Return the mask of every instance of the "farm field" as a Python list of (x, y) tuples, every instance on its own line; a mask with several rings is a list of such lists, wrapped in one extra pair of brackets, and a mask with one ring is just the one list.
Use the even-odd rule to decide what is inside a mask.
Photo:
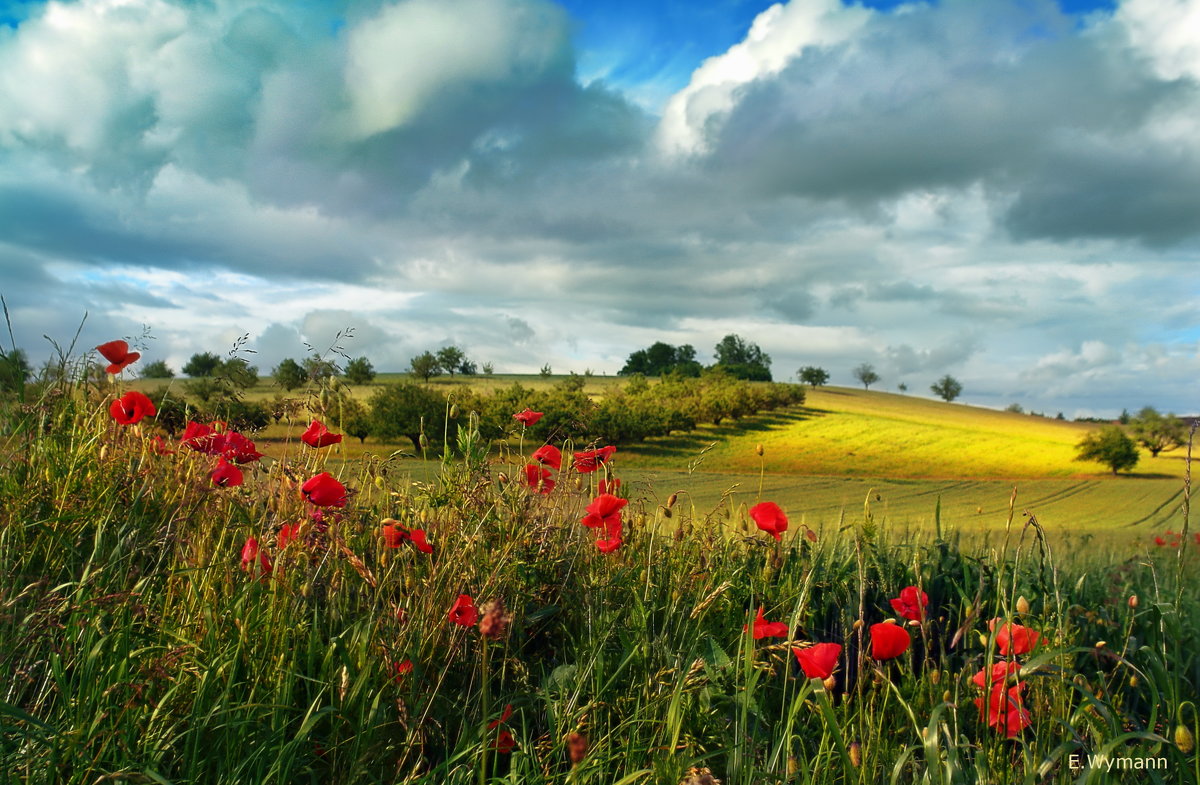
[[(1144, 451), (1135, 470), (1114, 477), (1101, 466), (1074, 461), (1076, 442), (1095, 426), (885, 392), (829, 387), (807, 390), (803, 407), (757, 415), (716, 426), (704, 424), (693, 431), (621, 446), (615, 463), (624, 477), (663, 497), (685, 486), (698, 513), (707, 513), (729, 494), (734, 504), (754, 504), (762, 474), (763, 493), (807, 517), (813, 526), (834, 524), (843, 512), (859, 513), (869, 490), (877, 491), (875, 514), (888, 525), (918, 530), (931, 525), (939, 499), (944, 520), (954, 520), (963, 534), (982, 535), (1005, 520), (1014, 486), (1017, 516), (1028, 509), (1053, 532), (1071, 533), (1107, 531), (1113, 543), (1147, 541), (1171, 527), (1182, 501), (1183, 449), (1169, 450), (1154, 458)], [(518, 383), (529, 389), (549, 389), (563, 377), (498, 375), (433, 379), (430, 387), (447, 397), (466, 387), (489, 392)], [(413, 454), (411, 442), (382, 443), (347, 438), (333, 455), (340, 460)], [(259, 448), (269, 455), (282, 454), (308, 424), (301, 416), (291, 426), (271, 425), (258, 434)], [(411, 379), (405, 374), (382, 374), (373, 385), (347, 387), (354, 398), (365, 401), (383, 384)], [(427, 480), (438, 466), (408, 457), (393, 461), (404, 472)], [(628, 379), (586, 376), (586, 392), (598, 398)], [(249, 400), (268, 401), (280, 392), (267, 380), (246, 393)], [(140, 379), (133, 386), (146, 391), (161, 388), (163, 384)], [(519, 440), (513, 437), (505, 446), (517, 450)], [(288, 397), (304, 398), (302, 390)]]

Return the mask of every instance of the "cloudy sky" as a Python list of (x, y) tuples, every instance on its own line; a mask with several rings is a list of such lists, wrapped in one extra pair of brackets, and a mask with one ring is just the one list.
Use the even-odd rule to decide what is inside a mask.
[(206, 0), (85, 0), (0, 2), (0, 283), (19, 345), (41, 360), (52, 338), (69, 340), (85, 311), (84, 346), (150, 329), (147, 356), (178, 367), (196, 350), (226, 351), (245, 333), (263, 370), (354, 328), (346, 351), (399, 371), (415, 353), (454, 342), (499, 371), (618, 371), (628, 353), (658, 340), (694, 344), (705, 361), (721, 336), (735, 331), (770, 353), (777, 380), (813, 363), (847, 385), (854, 365), (871, 361), (892, 391), (902, 382), (921, 395), (945, 372), (963, 381), (966, 401), (1089, 415), (1150, 404), (1184, 414), (1200, 405), (1200, 0), (940, 0), (933, 2), (599, 0)]

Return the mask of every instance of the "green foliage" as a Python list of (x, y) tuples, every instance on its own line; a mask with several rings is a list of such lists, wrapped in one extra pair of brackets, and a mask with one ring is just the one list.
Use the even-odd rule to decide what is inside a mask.
[(182, 369), (182, 373), (193, 378), (199, 378), (212, 376), (218, 371), (222, 364), (221, 358), (217, 355), (210, 352), (203, 352), (192, 355)]
[(371, 383), (376, 376), (376, 372), (371, 362), (365, 356), (352, 359), (345, 368), (344, 377), (348, 383), (356, 385), (366, 385)]
[(770, 367), (772, 359), (757, 344), (746, 341), (735, 333), (724, 337), (714, 348), (716, 362), (714, 367), (736, 378), (751, 381), (771, 381)]
[(482, 372), (486, 375), (490, 376), (494, 374), (494, 364), (490, 362), (485, 362), (482, 366)]
[(372, 395), (369, 402), (370, 434), (382, 440), (394, 440), (400, 437), (409, 439), (416, 450), (421, 451), (421, 435), (425, 434), (428, 440), (442, 437), (445, 414), (445, 400), (439, 395), (430, 391), (427, 387), (410, 383), (385, 385)]
[(864, 389), (868, 389), (872, 385), (882, 380), (871, 363), (862, 363), (854, 369), (852, 373), (853, 377), (863, 385)]
[(458, 372), (468, 361), (466, 354), (461, 348), (453, 345), (449, 345), (438, 350), (436, 354), (437, 363), (442, 370), (451, 376)]
[(539, 372), (542, 378), (549, 378), (553, 372), (551, 367), (549, 363), (543, 365)]
[(308, 375), (304, 368), (295, 360), (291, 358), (285, 358), (272, 370), (272, 376), (276, 384), (288, 392), (304, 385), (308, 380)]
[(422, 379), (423, 381), (428, 382), (431, 377), (440, 375), (442, 368), (437, 357), (432, 353), (428, 351), (414, 357), (410, 361), (410, 373)]
[(160, 359), (148, 363), (142, 367), (140, 374), (141, 378), (148, 379), (169, 379), (175, 376), (174, 370), (169, 367), (165, 360)]
[(812, 366), (805, 366), (798, 371), (798, 378), (801, 383), (808, 384), (814, 388), (822, 386), (826, 384), (830, 377), (828, 371), (823, 368)]
[(1130, 430), (1135, 441), (1150, 451), (1152, 457), (1157, 457), (1161, 451), (1177, 448), (1186, 444), (1187, 429), (1183, 421), (1173, 414), (1162, 415), (1154, 407), (1146, 406), (1134, 417), (1129, 420)]
[(963, 388), (961, 383), (949, 374), (946, 374), (931, 386), (931, 391), (947, 402), (951, 402), (957, 398), (961, 393)]
[(314, 353), (305, 359), (302, 364), (306, 380), (310, 380), (315, 381), (327, 378), (336, 377), (339, 373), (339, 369), (335, 361), (326, 358), (318, 354)]
[(0, 349), (0, 392), (19, 392), (31, 377), (32, 371), (25, 353), (22, 349), (16, 348), (6, 351)]
[(703, 368), (696, 359), (696, 349), (688, 343), (677, 347), (663, 342), (657, 342), (646, 349), (636, 351), (630, 354), (625, 365), (617, 374), (622, 375), (641, 374), (645, 376), (659, 376), (669, 373), (692, 377), (698, 376)]
[(1120, 426), (1110, 425), (1089, 433), (1077, 444), (1077, 461), (1094, 461), (1107, 465), (1115, 475), (1122, 470), (1132, 469), (1138, 462), (1139, 456), (1136, 443), (1125, 432)]
[(345, 434), (358, 439), (360, 443), (365, 443), (366, 438), (371, 435), (373, 424), (370, 412), (367, 407), (357, 400), (352, 398), (348, 398), (342, 402), (340, 425)]

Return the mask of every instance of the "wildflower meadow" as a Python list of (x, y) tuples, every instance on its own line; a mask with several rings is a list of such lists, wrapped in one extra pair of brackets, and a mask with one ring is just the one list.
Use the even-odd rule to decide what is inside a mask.
[(877, 516), (881, 496), (873, 490), (836, 518), (816, 520), (765, 495), (698, 506), (686, 489), (627, 481), (618, 446), (529, 436), (543, 413), (515, 405), (503, 441), (483, 438), (476, 413), (447, 399), (443, 448), (424, 455), (437, 470), (418, 480), (387, 450), (344, 461), (340, 423), (297, 406), (290, 421), (296, 436), (269, 450), (226, 421), (189, 419), (175, 436), (156, 422), (160, 403), (122, 380), (139, 356), (122, 340), (95, 347), (108, 364), (104, 381), (63, 370), (3, 402), (0, 425), (0, 783), (461, 783), (739, 785), (798, 783), (1183, 783), (1200, 781), (1196, 701), (1200, 674), (1200, 542), (1190, 525), (1190, 452), (1180, 511), (1168, 537), (1126, 560), (1052, 536), (1016, 493), (986, 544), (966, 537), (931, 497), (929, 531), (899, 535)]

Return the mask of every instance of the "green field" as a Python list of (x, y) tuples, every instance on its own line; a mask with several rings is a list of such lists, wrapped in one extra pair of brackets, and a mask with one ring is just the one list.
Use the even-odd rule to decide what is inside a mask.
[[(874, 513), (881, 521), (901, 529), (930, 527), (939, 503), (944, 517), (968, 535), (985, 535), (1005, 525), (1014, 488), (1016, 515), (1030, 511), (1053, 533), (1105, 532), (1105, 540), (1118, 545), (1145, 542), (1178, 522), (1182, 500), (1183, 450), (1166, 451), (1154, 459), (1145, 450), (1135, 471), (1114, 476), (1102, 466), (1074, 461), (1076, 442), (1094, 426), (884, 392), (828, 387), (808, 390), (806, 405), (620, 447), (615, 465), (622, 477), (664, 497), (686, 486), (699, 513), (714, 509), (727, 495), (736, 504), (754, 504), (761, 494), (806, 517), (813, 527), (834, 525), (844, 511), (860, 511), (869, 491), (875, 491)], [(448, 396), (465, 387), (488, 391), (518, 383), (533, 390), (553, 386), (561, 377), (498, 375), (433, 379), (432, 387)], [(290, 426), (274, 425), (256, 435), (260, 446), (268, 455), (282, 455), (308, 422), (302, 416)], [(412, 444), (346, 441), (337, 454), (343, 460), (412, 452)], [(616, 377), (587, 377), (585, 390), (596, 398), (627, 381)], [(348, 387), (353, 397), (365, 401), (379, 385), (409, 379), (405, 374), (384, 374), (373, 385)], [(429, 478), (437, 466), (408, 458), (398, 465), (417, 478)], [(267, 379), (246, 393), (250, 400), (268, 400), (281, 392)], [(136, 387), (146, 390), (162, 387), (162, 382), (138, 381)], [(303, 399), (303, 390), (288, 395)], [(515, 436), (507, 446), (518, 448)]]

